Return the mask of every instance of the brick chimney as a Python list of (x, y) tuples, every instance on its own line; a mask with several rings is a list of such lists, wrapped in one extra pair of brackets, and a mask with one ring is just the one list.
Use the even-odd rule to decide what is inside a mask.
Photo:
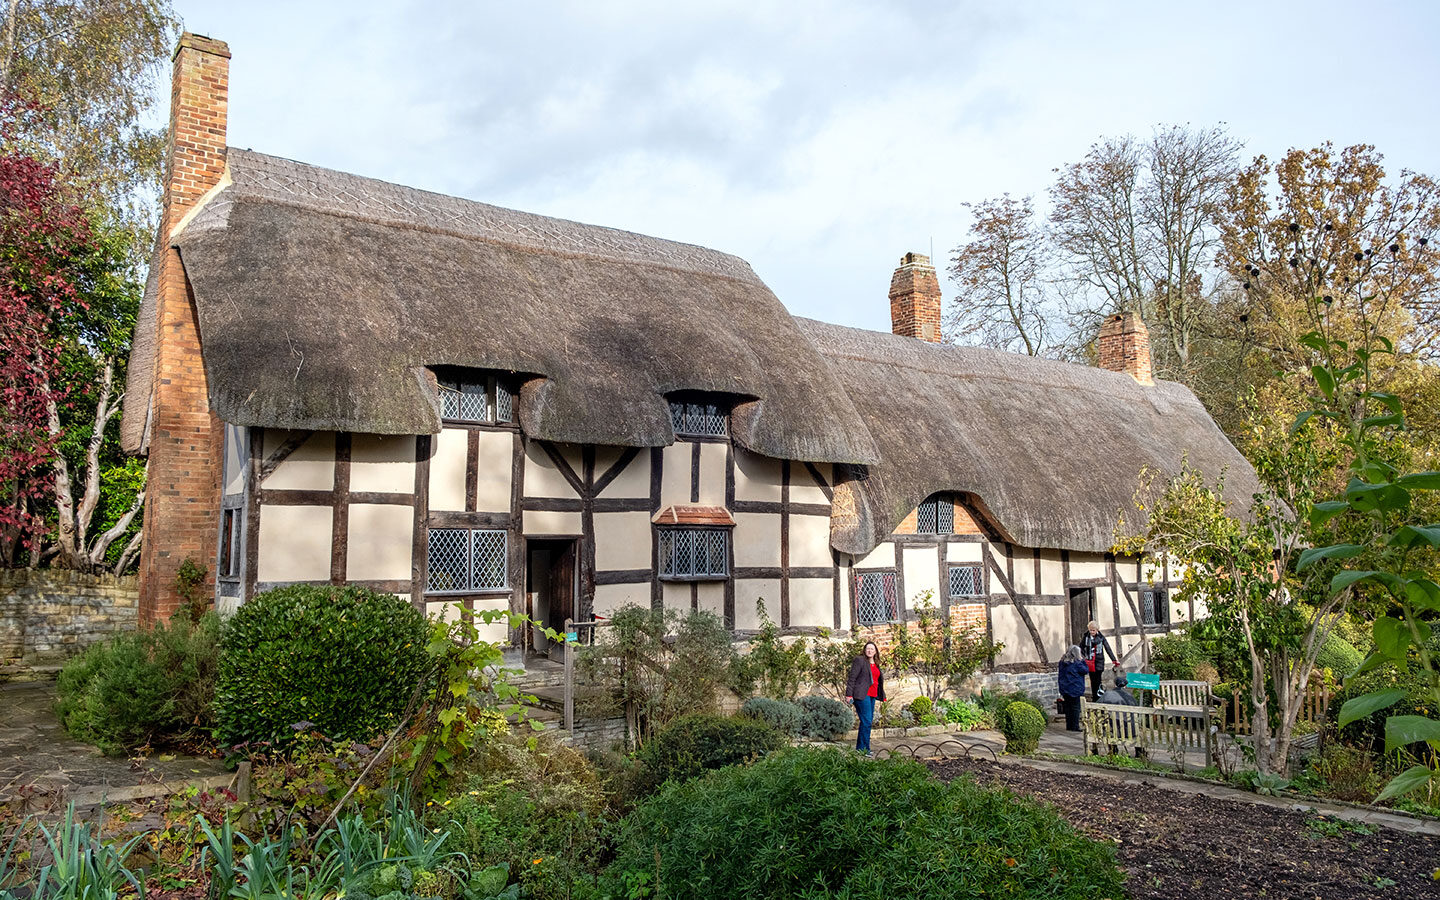
[(914, 252), (905, 254), (893, 275), (889, 292), (892, 320), (892, 331), (896, 334), (937, 343), (941, 341), (941, 294), (935, 270), (928, 256)]
[[(167, 619), (183, 602), (174, 585), (181, 562), (190, 557), (205, 568), (208, 577), (201, 589), (204, 598), (213, 596), (220, 501), (223, 427), (210, 408), (195, 304), (177, 251), (167, 245), (158, 263), (154, 364), (144, 538), (140, 562), (140, 619), (144, 624)], [(169, 139), (160, 226), (162, 242), (204, 194), (219, 183), (224, 170), (227, 119), (229, 50), (224, 42), (186, 32), (181, 36), (174, 56)]]
[(1141, 385), (1154, 385), (1148, 331), (1139, 314), (1134, 312), (1126, 312), (1112, 315), (1106, 318), (1100, 329), (1098, 337), (1099, 367), (1131, 375)]

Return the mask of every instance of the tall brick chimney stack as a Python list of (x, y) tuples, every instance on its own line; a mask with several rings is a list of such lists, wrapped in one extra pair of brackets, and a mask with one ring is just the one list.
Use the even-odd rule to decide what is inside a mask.
[(1131, 375), (1140, 385), (1154, 385), (1148, 330), (1138, 313), (1126, 312), (1110, 315), (1103, 323), (1099, 332), (1098, 343), (1099, 367)]
[(935, 270), (928, 256), (914, 252), (905, 254), (893, 275), (889, 292), (892, 320), (892, 331), (896, 334), (937, 343), (941, 341), (941, 294)]
[[(143, 547), (140, 560), (140, 620), (146, 624), (167, 619), (183, 602), (175, 587), (176, 575), (184, 559), (192, 558), (208, 572), (201, 596), (213, 596), (220, 501), (223, 428), (209, 406), (195, 307), (177, 250), (167, 246), (158, 263), (154, 365)], [(163, 242), (203, 195), (220, 182), (224, 169), (227, 124), (229, 49), (225, 42), (186, 32), (182, 34), (174, 56), (170, 129), (160, 227)]]

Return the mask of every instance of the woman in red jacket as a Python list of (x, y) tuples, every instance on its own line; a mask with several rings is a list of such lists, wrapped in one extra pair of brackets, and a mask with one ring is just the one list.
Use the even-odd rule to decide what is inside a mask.
[(846, 702), (854, 705), (859, 719), (856, 750), (870, 756), (870, 739), (876, 703), (886, 701), (878, 647), (874, 642), (866, 642), (862, 654), (852, 662), (846, 685)]

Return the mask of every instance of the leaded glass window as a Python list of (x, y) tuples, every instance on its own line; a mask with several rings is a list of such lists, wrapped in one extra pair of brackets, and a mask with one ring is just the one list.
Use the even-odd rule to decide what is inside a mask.
[(949, 589), (949, 597), (956, 598), (981, 596), (984, 591), (982, 570), (980, 565), (957, 565), (949, 567), (948, 573)]
[(1166, 592), (1162, 589), (1155, 589), (1145, 588), (1140, 590), (1142, 621), (1143, 625), (1163, 625), (1168, 624), (1168, 608)]
[(431, 528), (428, 533), (428, 561), (426, 591), (431, 592), (463, 592), (506, 589), (508, 585), (508, 534), (502, 530), (451, 528)]
[(954, 503), (945, 495), (936, 495), (923, 502), (917, 509), (917, 533), (926, 534), (949, 534), (954, 532)]
[(480, 376), (468, 379), (437, 377), (442, 419), (453, 421), (486, 424), (500, 424), (514, 421), (513, 391), (505, 380), (496, 376)]
[(729, 575), (728, 557), (730, 533), (726, 528), (677, 528), (667, 527), (658, 530), (660, 570), (661, 577), (681, 579), (723, 579)]
[(728, 433), (727, 410), (714, 403), (704, 403), (671, 401), (670, 405), (673, 429), (677, 435), (700, 436), (723, 436)]
[(854, 573), (854, 593), (856, 600), (856, 621), (861, 626), (884, 624), (899, 619), (896, 571), (867, 571)]

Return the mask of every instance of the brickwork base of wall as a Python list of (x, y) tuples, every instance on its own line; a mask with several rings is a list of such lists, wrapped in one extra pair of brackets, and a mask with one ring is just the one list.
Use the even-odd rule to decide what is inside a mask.
[(64, 662), (92, 644), (137, 628), (138, 580), (132, 576), (89, 575), (65, 570), (0, 569), (0, 680), (22, 680), (53, 675)]

